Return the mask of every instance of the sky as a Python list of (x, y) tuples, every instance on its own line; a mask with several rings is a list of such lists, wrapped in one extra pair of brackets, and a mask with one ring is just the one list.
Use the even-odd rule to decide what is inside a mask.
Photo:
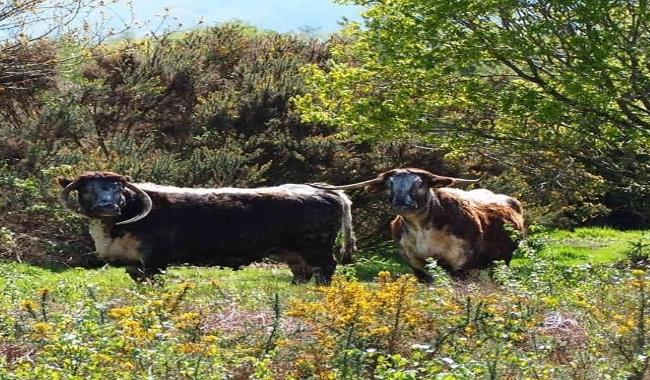
[[(359, 20), (363, 8), (359, 6), (343, 5), (337, 4), (330, 0), (165, 0), (161, 1), (147, 0), (133, 0), (135, 19), (149, 23), (138, 34), (146, 32), (156, 27), (160, 21), (160, 15), (164, 13), (167, 7), (169, 15), (175, 17), (185, 27), (196, 25), (199, 19), (203, 18), (205, 25), (214, 25), (225, 21), (240, 20), (263, 29), (267, 29), (283, 32), (299, 31), (305, 27), (315, 28), (317, 34), (327, 34), (340, 29), (338, 23), (345, 17), (351, 20)], [(112, 7), (112, 22), (118, 22), (119, 16), (125, 18), (129, 14), (128, 7), (123, 4)]]

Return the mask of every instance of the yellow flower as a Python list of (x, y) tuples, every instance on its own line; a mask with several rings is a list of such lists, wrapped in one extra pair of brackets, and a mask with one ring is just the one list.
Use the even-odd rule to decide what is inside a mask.
[(559, 300), (555, 297), (547, 296), (549, 297), (543, 297), (542, 300), (547, 305), (550, 307), (556, 307), (560, 304), (560, 300)]
[(380, 326), (370, 330), (370, 335), (380, 336), (384, 336), (389, 334), (391, 332), (391, 328), (387, 326)]
[(185, 354), (190, 354), (200, 352), (202, 351), (202, 347), (201, 345), (197, 343), (185, 342), (186, 343), (181, 343), (178, 345), (179, 351)]
[(31, 300), (25, 300), (21, 302), (21, 308), (31, 313), (33, 313), (37, 306), (37, 303)]
[(391, 274), (389, 271), (380, 271), (378, 274), (378, 278), (380, 282), (385, 282), (390, 280)]
[(200, 314), (196, 312), (187, 312), (180, 315), (174, 318), (176, 322), (175, 326), (180, 329), (195, 328), (200, 324), (201, 318)]
[(109, 362), (113, 360), (113, 357), (109, 355), (101, 353), (97, 354), (95, 354), (94, 357), (95, 361), (103, 363), (105, 363)]
[(129, 362), (121, 362), (120, 365), (121, 368), (127, 371), (131, 371), (135, 369), (135, 365), (133, 363)]
[(151, 307), (156, 308), (161, 308), (164, 306), (164, 302), (161, 300), (151, 300), (148, 305)]
[(108, 316), (115, 319), (121, 319), (133, 317), (135, 315), (135, 311), (133, 307), (116, 307), (118, 308), (113, 308), (108, 311)]
[(216, 344), (218, 341), (218, 337), (217, 337), (213, 335), (207, 335), (202, 337), (202, 342), (209, 344)]
[(287, 339), (278, 339), (276, 342), (276, 346), (282, 348), (282, 347), (286, 347), (290, 345), (291, 341)]
[(47, 296), (51, 291), (51, 289), (46, 287), (42, 287), (37, 289), (37, 293), (43, 298), (47, 297)]
[(646, 271), (639, 269), (635, 269), (631, 271), (632, 275), (637, 276), (635, 277), (640, 277), (645, 275), (646, 273)]
[(32, 327), (32, 329), (35, 334), (44, 335), (44, 336), (49, 334), (53, 329), (53, 325), (49, 323), (45, 322), (37, 322), (39, 323), (35, 323)]

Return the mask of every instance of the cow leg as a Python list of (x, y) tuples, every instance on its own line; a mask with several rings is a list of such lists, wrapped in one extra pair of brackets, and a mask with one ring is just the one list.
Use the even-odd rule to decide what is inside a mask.
[(431, 274), (426, 271), (425, 268), (426, 262), (419, 258), (415, 257), (415, 255), (409, 255), (405, 250), (401, 249), (399, 251), (400, 256), (405, 260), (411, 269), (414, 275), (419, 282), (429, 284), (433, 282), (433, 278)]
[(292, 284), (302, 284), (306, 283), (310, 281), (313, 275), (313, 271), (310, 265), (307, 264), (301, 255), (291, 252), (284, 252), (277, 255), (279, 259), (288, 265), (293, 275)]
[(292, 284), (304, 284), (309, 282), (313, 276), (313, 272), (311, 268), (307, 265), (299, 265), (297, 266), (290, 266), (290, 269), (293, 275)]
[(311, 251), (308, 257), (304, 257), (305, 261), (309, 264), (314, 272), (316, 272), (316, 280), (319, 285), (329, 285), (336, 268), (337, 262), (332, 252), (331, 248), (324, 249), (326, 250)]
[(433, 282), (433, 278), (432, 275), (425, 270), (419, 268), (411, 267), (413, 273), (417, 280), (421, 283), (429, 284)]
[(293, 275), (292, 284), (304, 284), (309, 282), (313, 276), (313, 271), (311, 267), (302, 260), (299, 262), (294, 263), (289, 265), (290, 269)]
[(167, 266), (161, 265), (154, 265), (156, 266), (148, 265), (143, 265), (141, 266), (127, 266), (126, 269), (127, 274), (136, 282), (141, 283), (148, 283), (153, 282), (155, 276), (163, 273)]
[(466, 280), (470, 278), (471, 272), (467, 269), (462, 268), (451, 272), (452, 277), (457, 280)]

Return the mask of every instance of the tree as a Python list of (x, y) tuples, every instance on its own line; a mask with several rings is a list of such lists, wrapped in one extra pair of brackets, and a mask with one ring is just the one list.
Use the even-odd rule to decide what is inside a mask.
[(579, 174), (586, 182), (604, 180), (606, 191), (602, 200), (623, 217), (645, 223), (650, 222), (650, 71), (650, 16), (647, 1), (475, 0), (409, 0), (379, 1), (357, 0), (352, 2), (366, 6), (365, 27), (351, 25), (345, 33), (351, 42), (340, 44), (328, 68), (310, 67), (312, 92), (296, 100), (305, 120), (319, 120), (338, 125), (363, 138), (382, 138), (413, 135), (457, 154), (477, 152), (528, 175), (528, 181), (546, 189), (568, 187), (580, 192), (580, 182), (567, 186)]
[[(107, 38), (123, 32), (132, 27), (132, 20), (123, 20), (123, 25), (117, 30), (102, 27), (108, 22), (106, 16), (102, 14), (108, 3), (114, 3), (118, 1), (86, 0), (10, 0), (0, 2), (0, 115), (5, 119), (0, 121), (16, 124), (20, 121), (20, 112), (29, 113), (35, 96), (40, 91), (54, 87), (57, 74), (66, 71), (64, 65), (78, 63), (79, 56), (84, 54), (91, 47)], [(65, 47), (75, 47), (64, 52)]]

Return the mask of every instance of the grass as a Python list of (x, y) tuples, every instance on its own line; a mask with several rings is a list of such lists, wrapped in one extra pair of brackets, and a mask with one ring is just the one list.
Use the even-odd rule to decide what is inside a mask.
[[(261, 263), (238, 271), (186, 266), (171, 268), (155, 286), (134, 283), (121, 268), (51, 270), (19, 262), (0, 262), (0, 379), (80, 379), (84, 378), (165, 379), (277, 379), (364, 379), (368, 378), (393, 379), (442, 378), (467, 379), (494, 378), (640, 378), (646, 367), (645, 357), (650, 339), (645, 327), (650, 321), (650, 274), (644, 270), (606, 264), (618, 261), (645, 232), (591, 228), (548, 232), (529, 239), (530, 259), (518, 258), (512, 268), (496, 267), (493, 278), (456, 283), (440, 272), (435, 286), (418, 285), (411, 276), (398, 277), (388, 273), (410, 273), (391, 242), (367, 247), (354, 265), (337, 267), (337, 276), (331, 286), (290, 285), (291, 274), (284, 266)], [(589, 267), (580, 263), (606, 263)]]
[(592, 227), (588, 228), (578, 228), (573, 231), (559, 230), (551, 231), (547, 236), (547, 246), (540, 252), (543, 256), (566, 265), (576, 265), (586, 263), (603, 263), (612, 262), (624, 259), (626, 252), (630, 251), (632, 244), (644, 238), (649, 238), (650, 234), (646, 231), (635, 230), (629, 231), (621, 231), (609, 228)]
[[(537, 235), (544, 245), (539, 255), (561, 266), (574, 266), (584, 264), (602, 264), (616, 262), (624, 259), (634, 243), (643, 240), (650, 241), (650, 231), (636, 230), (623, 231), (604, 227), (582, 227), (572, 231), (564, 230), (553, 230), (544, 232)], [(356, 275), (363, 280), (372, 280), (380, 270), (386, 270), (396, 273), (410, 273), (409, 269), (397, 253), (398, 247), (391, 242), (376, 243), (363, 251), (363, 257), (357, 263), (354, 268)], [(515, 255), (512, 266), (520, 267), (529, 265), (530, 259)]]
[[(650, 238), (649, 231), (622, 231), (606, 228), (577, 228), (573, 231), (555, 230), (543, 234), (546, 244), (540, 255), (562, 265), (572, 266), (588, 263), (605, 263), (623, 260), (634, 242)], [(236, 271), (227, 269), (184, 267), (171, 268), (162, 280), (173, 283), (183, 280), (201, 282), (217, 279), (228, 286), (228, 291), (244, 293), (255, 293), (256, 297), (270, 297), (275, 293), (284, 293), (291, 292), (297, 288), (290, 285), (291, 274), (283, 265), (260, 265)], [(138, 286), (126, 275), (123, 269), (108, 266), (92, 270), (77, 268), (61, 271), (53, 271), (43, 268), (14, 262), (0, 264), (0, 289), (4, 289), (10, 282), (16, 288), (33, 289), (41, 287), (53, 287), (58, 284), (75, 282), (128, 289)], [(365, 250), (353, 266), (339, 267), (338, 272), (351, 272), (362, 281), (373, 281), (381, 270), (393, 273), (410, 273), (409, 267), (397, 256), (397, 247), (389, 242), (376, 244)], [(528, 258), (514, 258), (513, 266), (527, 266)], [(259, 300), (250, 300), (254, 303)]]

